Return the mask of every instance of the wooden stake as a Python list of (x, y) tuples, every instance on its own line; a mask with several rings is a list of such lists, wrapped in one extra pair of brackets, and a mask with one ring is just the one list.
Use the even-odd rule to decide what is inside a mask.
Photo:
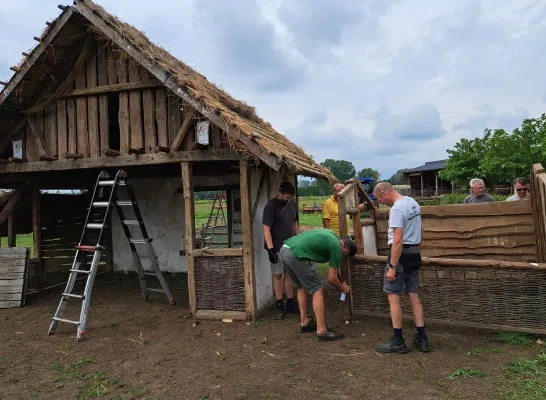
[(75, 153), (65, 153), (64, 156), (67, 159), (81, 159), (83, 158), (83, 154)]
[(137, 155), (139, 154), (143, 154), (145, 153), (144, 149), (140, 148), (137, 149), (133, 148), (129, 148), (128, 152), (129, 154), (133, 154)]
[(9, 83), (4, 81), (0, 81), (0, 84), (4, 86), (8, 86)]
[(22, 55), (26, 57), (30, 56), (29, 55), (29, 53), (23, 52), (22, 51)]
[(188, 294), (189, 302), (189, 307), (193, 316), (195, 317), (197, 312), (196, 295), (196, 283), (193, 251), (195, 248), (195, 217), (194, 198), (192, 176), (192, 164), (188, 162), (181, 162), (181, 169), (185, 216), (185, 244), (187, 271)]
[(254, 285), (254, 253), (253, 232), (250, 203), (250, 177), (248, 163), (246, 160), (240, 160), (240, 192), (243, 242), (243, 260), (244, 276), (245, 298), (247, 318), (255, 319), (256, 303)]
[(170, 152), (170, 148), (162, 146), (156, 146), (156, 151), (160, 152), (164, 152), (166, 153)]
[(11, 66), (10, 69), (11, 70), (17, 73), (18, 71), (19, 73), (19, 69), (17, 67), (13, 66)]
[(20, 158), (10, 157), (8, 159), (8, 163), (10, 162), (21, 163), (28, 162), (28, 159), (24, 158)]
[(33, 37), (34, 40), (40, 42), (41, 44), (42, 40), (40, 37), (35, 37), (37, 36)]
[(17, 237), (16, 230), (15, 222), (16, 218), (15, 212), (14, 210), (9, 214), (8, 219), (8, 247), (13, 248), (11, 247), (16, 247), (16, 235)]
[(43, 286), (43, 265), (41, 241), (40, 204), (40, 191), (38, 183), (34, 183), (32, 190), (32, 212), (33, 234), (34, 257), (38, 259), (38, 264), (35, 270), (37, 290), (41, 290)]
[(118, 151), (113, 149), (104, 149), (103, 152), (104, 155), (112, 157), (119, 156), (121, 155), (121, 152)]
[(39, 157), (39, 161), (57, 161), (58, 159), (58, 157), (45, 155), (43, 155)]

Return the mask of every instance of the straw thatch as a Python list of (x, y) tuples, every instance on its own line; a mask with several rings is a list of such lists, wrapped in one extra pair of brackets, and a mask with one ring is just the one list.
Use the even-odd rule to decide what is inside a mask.
[[(109, 13), (102, 7), (89, 0), (76, 0), (73, 7), (66, 7), (63, 12), (42, 34), (42, 39), (69, 10), (75, 14), (72, 18), (79, 18), (83, 17), (78, 13), (78, 7), (86, 7), (93, 12), (93, 18), (89, 21), (96, 32), (100, 33), (96, 26), (96, 18), (99, 18), (132, 46), (144, 57), (155, 66), (160, 68), (182, 89), (204, 105), (225, 122), (227, 126), (232, 127), (256, 142), (265, 153), (273, 154), (287, 166), (291, 171), (304, 175), (324, 178), (333, 182), (338, 181), (331, 172), (314, 161), (301, 147), (296, 145), (273, 128), (271, 124), (261, 119), (257, 114), (254, 108), (234, 98), (211, 82), (192, 68), (176, 58), (164, 49), (154, 44), (140, 31)], [(250, 152), (249, 148), (238, 141), (232, 140), (230, 144), (238, 151)], [(25, 59), (18, 65), (24, 65)]]

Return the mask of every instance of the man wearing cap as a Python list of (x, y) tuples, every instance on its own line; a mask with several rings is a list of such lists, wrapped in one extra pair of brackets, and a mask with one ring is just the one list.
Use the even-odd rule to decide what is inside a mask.
[[(278, 254), (284, 241), (299, 233), (299, 213), (296, 203), (292, 201), (295, 194), (295, 187), (289, 182), (286, 181), (281, 183), (277, 196), (269, 200), (264, 209), (262, 221), (264, 237), (264, 248), (268, 252), (269, 260), (271, 264), (273, 287), (276, 303), (276, 319), (282, 319), (286, 313), (297, 313), (298, 309), (293, 298), (293, 282), (289, 274), (284, 274), (283, 267), (279, 260)], [(283, 287), (286, 294), (287, 302), (285, 307), (283, 303)]]
[(402, 195), (395, 191), (391, 184), (384, 182), (380, 182), (375, 186), (373, 194), (379, 202), (391, 206), (389, 213), (388, 244), (390, 248), (384, 277), (383, 292), (387, 293), (393, 329), (393, 334), (387, 342), (380, 344), (376, 347), (377, 351), (387, 353), (397, 353), (402, 354), (408, 352), (402, 332), (403, 318), (401, 302), (401, 297), (406, 293), (410, 303), (417, 332), (413, 335), (413, 343), (420, 351), (429, 352), (429, 346), (428, 339), (425, 333), (423, 308), (418, 294), (419, 272), (421, 264), (420, 246), (421, 238), (421, 217), (419, 204), (411, 197)]

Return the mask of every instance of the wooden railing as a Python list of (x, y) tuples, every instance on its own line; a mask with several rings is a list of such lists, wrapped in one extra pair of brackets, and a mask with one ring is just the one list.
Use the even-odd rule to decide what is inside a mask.
[(535, 246), (536, 262), (541, 263), (546, 262), (546, 174), (541, 164), (534, 164), (531, 173), (531, 199), (533, 223), (534, 227)]

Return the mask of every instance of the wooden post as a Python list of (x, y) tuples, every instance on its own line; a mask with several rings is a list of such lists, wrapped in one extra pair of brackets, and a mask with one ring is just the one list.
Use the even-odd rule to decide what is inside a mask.
[(196, 299), (196, 286), (193, 249), (195, 249), (195, 215), (194, 202), (193, 181), (192, 164), (188, 162), (181, 162), (183, 192), (185, 215), (185, 249), (187, 268), (188, 297), (189, 301), (189, 307), (193, 316), (195, 317), (197, 312)]
[(228, 240), (228, 247), (231, 248), (233, 247), (233, 224), (234, 216), (233, 197), (232, 199), (233, 194), (232, 190), (228, 189), (226, 191), (226, 203), (228, 219), (227, 224), (228, 234), (227, 232)]
[(16, 218), (15, 214), (15, 210), (14, 210), (9, 214), (8, 219), (8, 247), (16, 247), (16, 229), (15, 222)]
[[(353, 222), (353, 227), (355, 243), (357, 247), (357, 254), (364, 254), (364, 243), (360, 213), (360, 212), (352, 216)], [(358, 194), (358, 189), (355, 185), (354, 192), (354, 200), (358, 208), (359, 201)]]
[(246, 160), (240, 160), (240, 191), (241, 207), (243, 246), (243, 261), (245, 289), (245, 297), (247, 318), (255, 318), (256, 303), (254, 285), (254, 254), (253, 231), (253, 222), (251, 217), (250, 194), (250, 177), (248, 164)]
[(35, 257), (38, 261), (35, 272), (36, 278), (36, 283), (38, 291), (42, 289), (43, 285), (43, 267), (41, 233), (41, 220), (40, 195), (40, 191), (38, 183), (34, 183), (32, 190), (32, 211), (33, 233), (34, 259)]
[(435, 197), (438, 197), (439, 193), (438, 192), (438, 171), (435, 171)]
[(420, 182), (421, 196), (423, 199), (424, 195), (424, 181), (423, 174), (421, 171), (420, 176)]
[[(348, 184), (338, 195), (338, 214), (340, 238), (344, 239), (348, 237), (347, 212), (346, 195), (353, 196), (353, 192), (354, 184)], [(340, 270), (341, 276), (341, 281), (347, 283), (350, 287), (349, 261), (347, 256), (343, 256)], [(351, 306), (352, 301), (350, 292), (346, 297), (342, 307), (342, 316), (345, 321), (350, 321), (351, 317)]]

